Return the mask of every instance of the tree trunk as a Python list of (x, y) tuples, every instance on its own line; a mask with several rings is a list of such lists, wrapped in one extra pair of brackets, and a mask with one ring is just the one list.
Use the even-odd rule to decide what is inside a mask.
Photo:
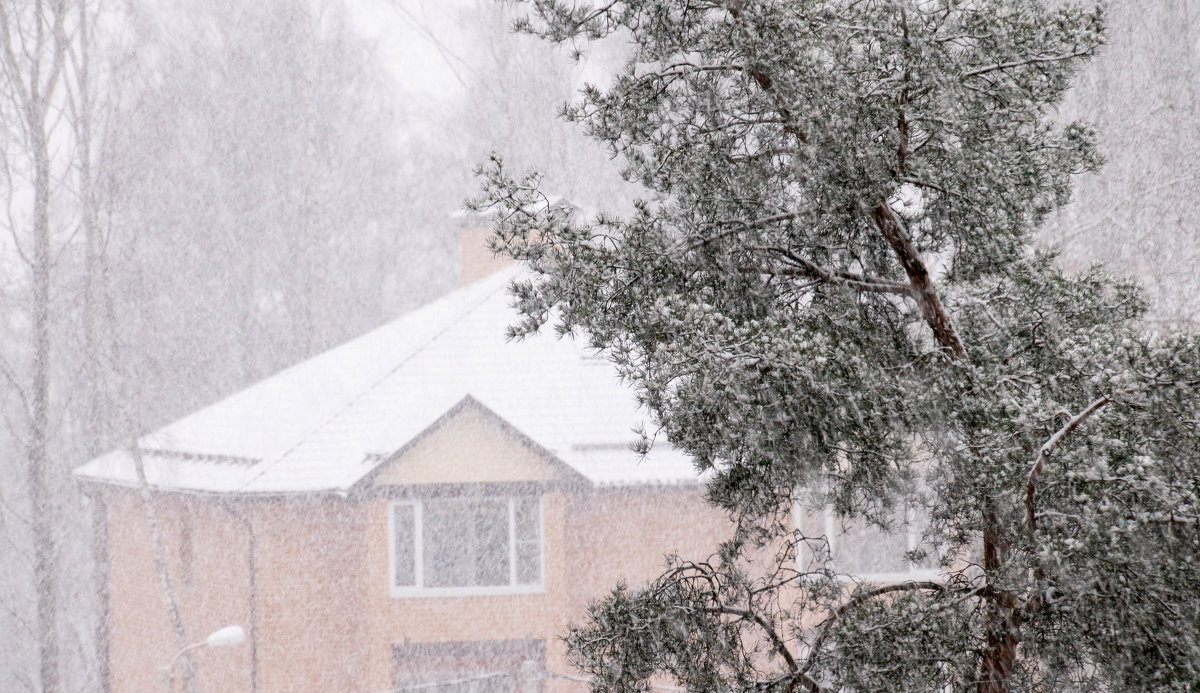
[(40, 678), (43, 693), (57, 693), (60, 687), (59, 666), (59, 647), (56, 624), (58, 584), (56, 547), (53, 536), (55, 511), (46, 471), (50, 463), (48, 451), (50, 387), (50, 281), (51, 263), (49, 217), (50, 189), (50, 162), (44, 128), (44, 113), (34, 101), (27, 106), (35, 173), (32, 273), (33, 359), (30, 435), (27, 457), (27, 473), (32, 505), (32, 522)]
[[(178, 606), (178, 602), (167, 567), (165, 549), (158, 523), (155, 501), (149, 487), (145, 471), (144, 461), (136, 438), (129, 449), (133, 458), (139, 487), (139, 494), (143, 503), (151, 537), (153, 558), (156, 572), (163, 594), (165, 605), (182, 662), (184, 680), (188, 693), (196, 693), (195, 668), (188, 646), (188, 641)], [(168, 671), (168, 681), (172, 680)]]
[(999, 532), (999, 523), (994, 507), (994, 499), (985, 499), (982, 566), (989, 589), (985, 594), (986, 604), (985, 640), (986, 645), (981, 657), (976, 689), (977, 693), (1008, 693), (1019, 643), (1019, 626), (1017, 619), (1015, 599), (1006, 591), (994, 589), (994, 575), (1003, 563), (1005, 548), (1005, 543)]
[(885, 239), (889, 243), (908, 278), (912, 288), (912, 295), (939, 344), (957, 358), (966, 357), (966, 351), (946, 310), (940, 300), (934, 282), (902, 222), (886, 202), (882, 202), (874, 209), (872, 214), (875, 225)]

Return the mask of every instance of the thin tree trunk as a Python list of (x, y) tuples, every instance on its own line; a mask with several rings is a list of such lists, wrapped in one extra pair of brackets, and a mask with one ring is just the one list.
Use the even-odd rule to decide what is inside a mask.
[(85, 271), (83, 291), (84, 380), (87, 390), (85, 430), (87, 434), (86, 449), (89, 456), (100, 453), (103, 389), (100, 385), (100, 352), (97, 325), (97, 290), (101, 248), (98, 210), (93, 178), (92, 103), (90, 88), (90, 26), (87, 1), (78, 3), (78, 30), (80, 37), (75, 66), (77, 89), (73, 117), (79, 162), (79, 191), (82, 227), (85, 239)]
[(189, 693), (196, 693), (195, 670), (191, 655), (186, 649), (188, 645), (186, 633), (178, 607), (178, 600), (170, 579), (162, 537), (159, 529), (155, 502), (146, 477), (143, 457), (136, 438), (130, 446), (130, 452), (134, 460), (140, 496), (144, 506), (151, 538), (154, 564), (164, 597), (164, 602), (176, 640), (176, 644), (181, 655), (185, 683)]
[(57, 558), (53, 536), (55, 512), (47, 473), (50, 462), (48, 452), (50, 391), (50, 280), (51, 264), (49, 220), (50, 164), (44, 130), (44, 114), (35, 102), (28, 106), (35, 170), (35, 188), (32, 271), (33, 361), (30, 436), (27, 473), (32, 503), (32, 521), (40, 675), (43, 693), (57, 693), (60, 687), (59, 664), (59, 647), (56, 624), (58, 587)]
[(21, 136), (33, 168), (33, 205), (30, 254), (25, 258), (30, 271), (29, 305), (32, 327), (26, 472), (31, 502), (31, 518), (38, 668), (42, 693), (59, 693), (61, 687), (60, 650), (57, 621), (59, 585), (57, 548), (53, 533), (59, 528), (60, 509), (55, 504), (49, 448), (50, 433), (51, 315), (51, 165), (46, 118), (59, 81), (68, 39), (64, 31), (65, 4), (61, 1), (49, 4), (36, 0), (26, 16), (28, 24), (22, 24), (21, 18), (28, 8), (20, 3), (0, 3), (0, 57), (4, 62), (5, 85), (22, 118)]

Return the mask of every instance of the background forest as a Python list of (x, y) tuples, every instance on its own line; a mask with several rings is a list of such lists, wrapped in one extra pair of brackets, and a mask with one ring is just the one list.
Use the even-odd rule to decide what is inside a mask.
[[(564, 53), (508, 33), (505, 11), (487, 0), (435, 3), (393, 0), (370, 10), (329, 1), (63, 1), (0, 4), (0, 135), (1, 259), (0, 292), (0, 414), (0, 650), (0, 690), (87, 690), (102, 660), (106, 625), (95, 605), (92, 506), (69, 479), (72, 466), (402, 313), (453, 287), (458, 277), (458, 227), (452, 214), (473, 191), (472, 166), (494, 149), (518, 167), (537, 162), (551, 187), (582, 207), (620, 208), (631, 196), (602, 152), (552, 116), (584, 79), (600, 79), (617, 56), (590, 56), (573, 70)], [(1200, 0), (1115, 1), (1110, 11), (1108, 48), (1083, 73), (1062, 114), (1096, 123), (1107, 164), (1099, 174), (1080, 179), (1075, 202), (1048, 224), (1044, 236), (1064, 247), (1063, 264), (1074, 269), (1100, 259), (1145, 284), (1153, 303), (1149, 327), (1200, 322), (1200, 210), (1192, 203), (1200, 178)], [(393, 41), (408, 41), (420, 64), (396, 64)], [(381, 16), (408, 28), (402, 35), (371, 30)], [(417, 88), (406, 84), (407, 71), (426, 71)]]

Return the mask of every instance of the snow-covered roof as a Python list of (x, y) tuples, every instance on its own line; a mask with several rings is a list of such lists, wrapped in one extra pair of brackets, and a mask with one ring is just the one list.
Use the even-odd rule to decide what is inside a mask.
[[(663, 442), (643, 460), (628, 447), (635, 437), (632, 428), (644, 419), (631, 392), (617, 381), (609, 363), (588, 354), (580, 343), (544, 334), (518, 342), (508, 342), (503, 335), (516, 316), (507, 287), (519, 270), (512, 267), (469, 285), (365, 335), (279, 373), (139, 439), (148, 484), (156, 488), (221, 493), (269, 493), (345, 492), (468, 396), (597, 486), (694, 482), (698, 477), (687, 457)], [(126, 485), (137, 485), (133, 455), (122, 448), (92, 460), (74, 470), (79, 479)]]

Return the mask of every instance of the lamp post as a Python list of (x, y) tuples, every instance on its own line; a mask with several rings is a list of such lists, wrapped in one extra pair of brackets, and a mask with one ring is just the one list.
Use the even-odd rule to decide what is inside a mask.
[(186, 646), (178, 652), (167, 666), (162, 667), (161, 673), (166, 693), (173, 693), (173, 670), (180, 658), (187, 652), (204, 647), (220, 647), (240, 644), (245, 641), (246, 635), (242, 627), (238, 625), (230, 625), (213, 632), (202, 641)]

